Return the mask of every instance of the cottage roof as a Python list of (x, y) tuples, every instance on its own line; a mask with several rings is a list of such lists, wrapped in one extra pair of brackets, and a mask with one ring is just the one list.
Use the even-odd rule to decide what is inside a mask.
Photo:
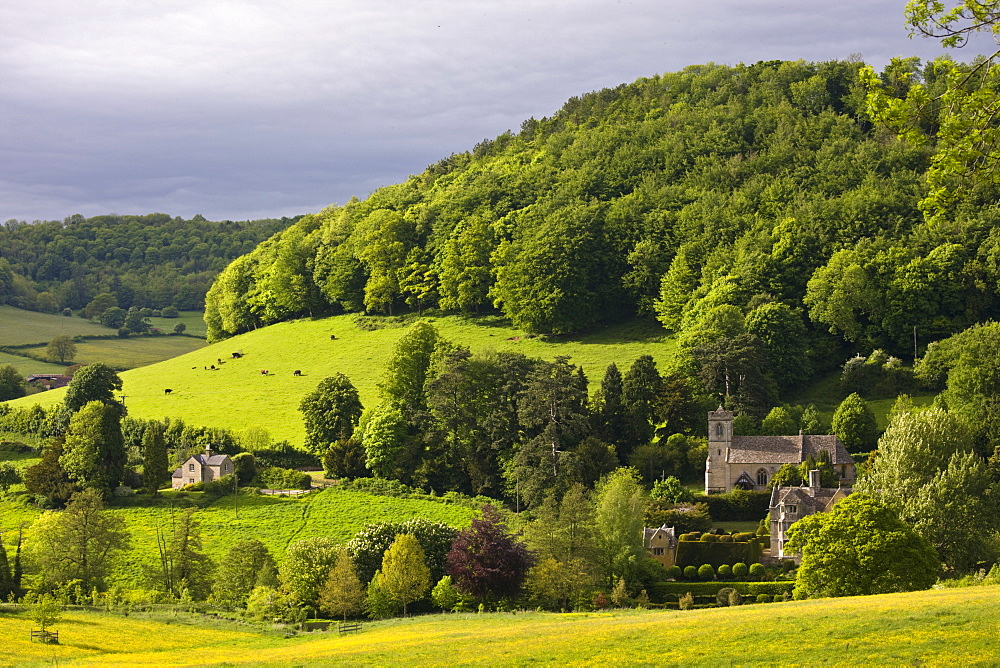
[(203, 454), (198, 454), (191, 456), (203, 465), (212, 466), (218, 466), (228, 459), (228, 455), (215, 455), (207, 456)]
[(675, 527), (668, 527), (665, 524), (658, 528), (644, 528), (644, 544), (648, 547), (653, 537), (662, 532), (665, 534), (668, 543), (672, 543), (675, 539)]
[(765, 464), (802, 463), (810, 454), (818, 458), (819, 452), (825, 450), (829, 453), (833, 464), (842, 464), (853, 463), (853, 459), (838, 438), (834, 435), (806, 435), (801, 434), (794, 436), (733, 436), (728, 462), (732, 463)]
[(182, 467), (178, 467), (172, 474), (172, 478), (182, 478), (183, 476), (183, 472)]
[(800, 487), (783, 487), (777, 488), (777, 493), (772, 495), (772, 508), (782, 504), (794, 504), (801, 505), (810, 510), (809, 514), (826, 511), (839, 499), (852, 493), (852, 488), (812, 488), (804, 486)]

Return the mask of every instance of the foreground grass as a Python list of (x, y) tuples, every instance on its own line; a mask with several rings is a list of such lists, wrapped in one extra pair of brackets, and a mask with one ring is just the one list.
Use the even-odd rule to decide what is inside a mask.
[[(129, 415), (144, 418), (179, 417), (192, 424), (222, 427), (240, 431), (252, 426), (265, 428), (275, 439), (301, 443), (305, 431), (297, 408), (303, 396), (311, 392), (322, 379), (339, 371), (347, 375), (359, 390), (365, 407), (377, 402), (377, 382), (397, 340), (408, 331), (402, 326), (366, 331), (355, 326), (355, 314), (314, 320), (307, 319), (271, 325), (151, 366), (122, 373)], [(551, 359), (558, 355), (569, 355), (574, 363), (583, 365), (593, 388), (599, 383), (608, 364), (615, 361), (623, 371), (640, 355), (649, 354), (664, 364), (673, 353), (674, 343), (657, 324), (627, 323), (582, 336), (556, 339), (529, 338), (495, 318), (446, 317), (428, 318), (447, 339), (469, 346), (473, 351), (500, 350), (518, 351), (530, 356)], [(65, 390), (55, 390), (11, 402), (15, 405), (50, 404), (61, 401)], [(245, 355), (238, 360), (231, 357), (237, 350)], [(301, 370), (302, 376), (292, 376), (295, 370)], [(263, 368), (271, 374), (260, 375)]]
[(620, 611), (560, 615), (548, 613), (436, 615), (368, 624), (360, 634), (342, 637), (334, 633), (319, 633), (287, 639), (239, 631), (171, 625), (90, 613), (71, 613), (57, 627), (62, 645), (55, 647), (33, 645), (27, 641), (31, 623), (22, 617), (0, 616), (0, 634), (6, 639), (0, 650), (0, 663), (39, 665), (57, 661), (64, 665), (390, 665), (447, 666), (482, 665), (518, 665), (531, 662), (576, 665), (897, 665), (918, 663), (932, 665), (995, 665), (1000, 656), (995, 640), (1000, 617), (1000, 587), (993, 586), (864, 597), (767, 604), (693, 611)]

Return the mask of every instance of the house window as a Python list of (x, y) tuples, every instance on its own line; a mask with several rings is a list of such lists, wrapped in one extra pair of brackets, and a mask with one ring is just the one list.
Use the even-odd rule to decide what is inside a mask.
[(226, 471), (228, 471), (228, 463), (224, 463), (222, 468), (223, 468), (224, 473)]
[(765, 486), (768, 481), (768, 473), (764, 468), (759, 469), (756, 475), (757, 481), (757, 486)]
[(189, 463), (189, 471), (193, 472), (195, 470), (195, 466), (192, 462), (190, 465)]
[(189, 484), (193, 484), (195, 483), (195, 479), (194, 478), (190, 478), (189, 480)]
[(654, 547), (653, 549), (652, 547), (652, 552), (653, 556), (663, 556), (664, 552), (664, 548), (662, 547)]
[(787, 514), (795, 514), (797, 511), (797, 506), (795, 505), (785, 505), (785, 510)]

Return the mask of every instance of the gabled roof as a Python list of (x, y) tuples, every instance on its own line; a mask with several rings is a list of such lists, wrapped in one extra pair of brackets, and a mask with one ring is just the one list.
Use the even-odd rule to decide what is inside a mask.
[(740, 464), (779, 464), (788, 463), (799, 464), (811, 455), (818, 458), (819, 451), (827, 450), (834, 465), (854, 463), (852, 458), (838, 438), (834, 435), (806, 435), (800, 434), (795, 436), (733, 436), (728, 462)]
[(228, 459), (228, 455), (212, 455), (207, 457), (203, 454), (196, 454), (191, 457), (203, 465), (212, 466), (218, 466)]
[(172, 474), (172, 478), (182, 478), (183, 476), (183, 472), (182, 467), (178, 467)]
[(783, 487), (777, 488), (777, 493), (772, 495), (772, 507), (776, 507), (781, 504), (794, 504), (809, 508), (811, 512), (801, 514), (809, 514), (828, 511), (833, 504), (840, 499), (852, 493), (852, 488), (812, 488), (804, 487)]

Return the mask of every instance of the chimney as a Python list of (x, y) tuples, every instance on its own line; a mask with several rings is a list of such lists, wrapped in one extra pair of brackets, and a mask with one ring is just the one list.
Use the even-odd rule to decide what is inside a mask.
[(820, 476), (820, 472), (817, 468), (809, 471), (809, 487), (812, 489), (818, 489), (821, 487)]

